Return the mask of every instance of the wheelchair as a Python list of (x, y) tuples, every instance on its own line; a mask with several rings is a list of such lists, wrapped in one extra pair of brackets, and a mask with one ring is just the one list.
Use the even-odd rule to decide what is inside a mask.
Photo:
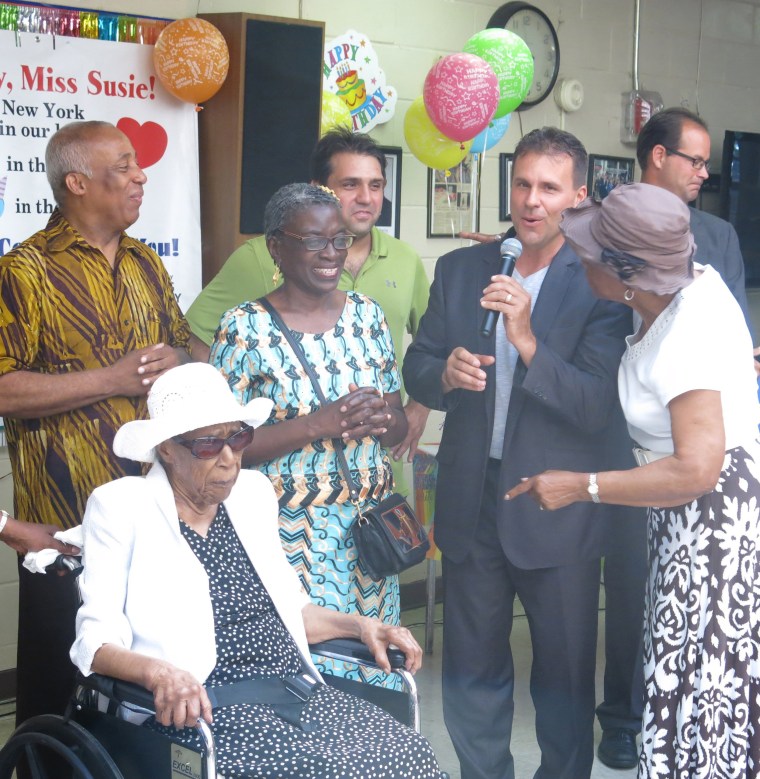
[[(195, 725), (203, 748), (199, 752), (164, 735), (142, 727), (119, 716), (124, 710), (145, 716), (153, 715), (153, 696), (149, 691), (137, 685), (96, 674), (85, 677), (80, 674), (65, 716), (41, 715), (24, 722), (16, 729), (0, 752), (0, 779), (10, 779), (17, 765), (25, 762), (32, 779), (179, 779), (216, 779), (216, 754), (213, 736), (207, 724), (201, 720)], [(388, 652), (393, 672), (401, 677), (404, 690), (397, 691), (323, 674), (326, 683), (370, 701), (419, 732), (420, 717), (417, 690), (413, 676), (404, 668), (404, 654), (396, 649)], [(310, 646), (316, 655), (377, 668), (371, 653), (362, 642), (352, 639), (334, 639)]]
[[(126, 719), (125, 713), (136, 715), (142, 720), (154, 714), (153, 694), (138, 685), (98, 674), (78, 675), (75, 690), (64, 715), (42, 715), (29, 719), (17, 728), (0, 751), (0, 779), (10, 779), (18, 765), (24, 764), (33, 779), (217, 779), (215, 742), (209, 726), (201, 719), (195, 725), (201, 746), (200, 751)], [(387, 653), (393, 674), (400, 677), (403, 689), (399, 691), (323, 673), (325, 683), (374, 704), (416, 731), (420, 732), (420, 712), (417, 686), (413, 675), (406, 670), (404, 653), (390, 648)], [(358, 639), (330, 639), (309, 646), (313, 654), (346, 663), (374, 668), (379, 668), (368, 647)], [(47, 571), (65, 573), (76, 579), (81, 571), (81, 562), (78, 557), (60, 555)], [(441, 779), (448, 779), (448, 775), (442, 772)]]

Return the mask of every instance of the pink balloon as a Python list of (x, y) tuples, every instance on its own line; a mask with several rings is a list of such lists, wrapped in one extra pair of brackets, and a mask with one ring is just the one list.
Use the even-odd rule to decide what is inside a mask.
[(498, 78), (489, 64), (479, 56), (467, 53), (455, 53), (441, 58), (430, 70), (425, 81), (423, 93), (425, 107), (430, 118), (439, 131), (449, 138), (462, 142), (472, 139), (487, 126), (498, 106), (499, 94)]

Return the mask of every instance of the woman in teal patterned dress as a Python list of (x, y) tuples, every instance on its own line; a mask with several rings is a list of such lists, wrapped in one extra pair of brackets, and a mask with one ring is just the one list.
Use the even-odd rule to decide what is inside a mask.
[[(290, 563), (295, 567), (313, 602), (339, 611), (377, 617), (389, 624), (399, 624), (399, 596), (397, 576), (373, 582), (361, 569), (349, 532), (356, 515), (335, 452), (334, 439), (340, 439), (355, 483), (360, 485), (360, 506), (370, 508), (393, 491), (390, 464), (384, 449), (404, 439), (407, 425), (399, 393), (400, 386), (392, 340), (382, 310), (371, 298), (336, 289), (352, 238), (344, 226), (338, 199), (327, 189), (305, 184), (292, 184), (278, 190), (267, 205), (264, 218), (268, 249), (285, 281), (266, 298), (301, 344), (328, 402), (322, 406), (305, 371), (277, 324), (258, 300), (244, 303), (223, 315), (211, 352), (211, 360), (221, 371), (241, 403), (258, 396), (273, 399), (275, 408), (268, 424), (261, 427), (244, 456), (243, 464), (259, 468), (271, 479), (279, 499), (281, 540)], [(378, 672), (349, 670), (330, 664), (329, 671), (378, 683)]]

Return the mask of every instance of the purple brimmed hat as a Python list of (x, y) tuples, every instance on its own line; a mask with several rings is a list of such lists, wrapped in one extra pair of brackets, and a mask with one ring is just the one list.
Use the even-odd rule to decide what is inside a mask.
[(600, 204), (588, 198), (576, 207), (564, 211), (560, 230), (581, 259), (603, 265), (616, 274), (627, 286), (661, 295), (673, 293), (691, 283), (694, 277), (693, 260), (696, 247), (690, 228), (689, 207), (675, 195), (660, 187), (642, 183), (617, 186)]

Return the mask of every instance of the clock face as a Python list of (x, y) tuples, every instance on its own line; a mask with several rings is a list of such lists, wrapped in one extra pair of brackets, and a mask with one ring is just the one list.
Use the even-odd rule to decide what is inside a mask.
[(547, 96), (553, 87), (559, 71), (559, 46), (555, 30), (549, 21), (542, 13), (530, 8), (525, 8), (514, 13), (507, 21), (504, 28), (520, 36), (525, 42), (533, 55), (534, 63), (534, 74), (532, 82), (522, 106), (527, 107), (537, 104)]

